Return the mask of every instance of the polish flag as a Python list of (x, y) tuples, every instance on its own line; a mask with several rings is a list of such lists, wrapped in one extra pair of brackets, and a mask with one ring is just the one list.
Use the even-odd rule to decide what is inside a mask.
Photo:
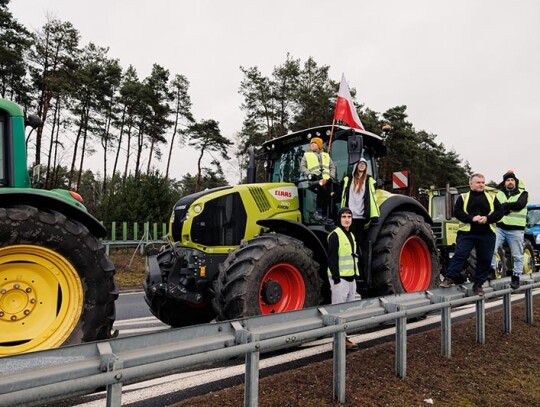
[(352, 99), (348, 85), (345, 78), (343, 73), (342, 76), (338, 94), (334, 116), (334, 120), (339, 120), (349, 125), (350, 127), (365, 130), (362, 124), (355, 107)]

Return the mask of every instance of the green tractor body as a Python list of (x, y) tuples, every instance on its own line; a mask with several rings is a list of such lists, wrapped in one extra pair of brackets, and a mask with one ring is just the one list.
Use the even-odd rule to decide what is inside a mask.
[(52, 348), (67, 344), (110, 338), (115, 315), (114, 302), (118, 295), (114, 279), (114, 268), (98, 238), (106, 236), (106, 231), (99, 221), (89, 214), (76, 193), (58, 189), (48, 191), (31, 187), (27, 164), (25, 127), (29, 124), (36, 128), (42, 123), (35, 117), (25, 118), (22, 108), (13, 102), (0, 99), (0, 356)]
[[(265, 182), (217, 188), (182, 197), (174, 207), (169, 228), (169, 243), (157, 254), (148, 258), (145, 299), (154, 315), (167, 324), (181, 326), (207, 322), (215, 318), (228, 319), (295, 310), (326, 303), (330, 300), (327, 267), (327, 236), (335, 226), (330, 222), (314, 221), (315, 195), (310, 181), (300, 176), (299, 165), (312, 137), (319, 136), (329, 145), (331, 126), (321, 126), (296, 132), (265, 142), (258, 153), (258, 158), (264, 162)], [(428, 213), (421, 204), (408, 196), (391, 194), (378, 188), (376, 195), (381, 213), (378, 223), (369, 228), (369, 240), (362, 243), (362, 265), (361, 292), (364, 297), (422, 290), (435, 286), (439, 275), (438, 255)], [(370, 174), (378, 180), (377, 158), (386, 155), (383, 138), (372, 133), (338, 126), (334, 131), (330, 154), (337, 168), (336, 183), (340, 182), (362, 155), (367, 160)], [(330, 213), (337, 213), (341, 199), (337, 193), (331, 200)]]

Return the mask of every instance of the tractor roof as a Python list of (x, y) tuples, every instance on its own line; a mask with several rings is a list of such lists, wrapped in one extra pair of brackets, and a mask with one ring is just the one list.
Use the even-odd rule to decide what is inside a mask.
[[(332, 129), (332, 125), (319, 126), (292, 132), (265, 142), (262, 145), (263, 152), (277, 151), (289, 148), (293, 146), (305, 144), (313, 137), (321, 137), (325, 143), (329, 141)], [(373, 146), (376, 151), (383, 145), (383, 138), (376, 134), (363, 130), (355, 129), (345, 126), (335, 125), (333, 128), (333, 140), (346, 139), (351, 131), (355, 134), (363, 136), (364, 144)]]

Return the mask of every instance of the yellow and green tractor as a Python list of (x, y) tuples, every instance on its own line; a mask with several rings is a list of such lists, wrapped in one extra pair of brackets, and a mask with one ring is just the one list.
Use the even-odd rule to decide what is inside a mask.
[[(181, 198), (173, 208), (168, 236), (169, 243), (156, 254), (148, 257), (145, 290), (145, 299), (154, 315), (167, 324), (177, 327), (208, 322), (215, 318), (220, 320), (291, 311), (330, 302), (327, 269), (327, 237), (334, 225), (314, 219), (315, 199), (311, 181), (300, 176), (300, 162), (313, 137), (321, 137), (328, 146), (331, 138), (331, 156), (337, 168), (335, 183), (339, 183), (361, 157), (367, 159), (369, 172), (378, 182), (379, 187), (384, 185), (378, 174), (377, 159), (387, 154), (383, 137), (366, 131), (327, 125), (294, 132), (266, 142), (251, 157), (246, 184), (210, 189)], [(439, 258), (428, 212), (419, 202), (407, 196), (392, 194), (379, 188), (376, 194), (381, 214), (378, 222), (369, 228), (369, 237), (362, 247), (362, 295), (374, 296), (423, 290), (437, 286), (439, 279)], [(330, 214), (338, 210), (340, 198), (336, 195), (331, 199)], [(255, 159), (262, 161), (263, 175), (257, 178)]]

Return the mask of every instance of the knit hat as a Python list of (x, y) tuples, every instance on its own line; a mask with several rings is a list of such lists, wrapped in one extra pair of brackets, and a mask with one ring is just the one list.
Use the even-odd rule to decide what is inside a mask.
[(513, 170), (509, 169), (503, 176), (503, 181), (505, 181), (509, 178), (512, 178), (517, 181), (517, 178)]
[(311, 143), (316, 143), (318, 146), (321, 151), (323, 147), (323, 140), (321, 138), (317, 137), (313, 137), (310, 142)]

